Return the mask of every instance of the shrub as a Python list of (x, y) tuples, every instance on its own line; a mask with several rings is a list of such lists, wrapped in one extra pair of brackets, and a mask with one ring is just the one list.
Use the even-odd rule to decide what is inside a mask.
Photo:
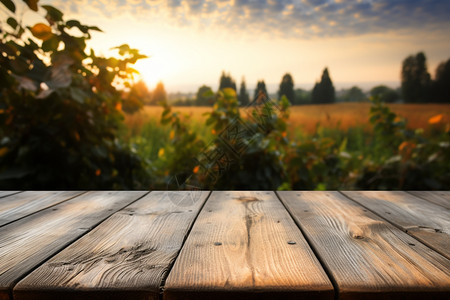
[[(100, 31), (98, 27), (85, 25), (76, 20), (65, 21), (62, 12), (52, 6), (41, 5), (46, 12), (47, 24), (38, 23), (31, 27), (23, 27), (21, 21), (16, 19), (14, 2), (2, 1), (6, 6), (11, 16), (6, 20), (9, 27), (2, 32), (0, 48), (0, 133), (2, 137), (0, 144), (0, 189), (113, 189), (135, 188), (145, 186), (147, 176), (139, 158), (116, 138), (123, 117), (121, 109), (123, 103), (122, 92), (116, 87), (129, 85), (134, 71), (129, 66), (145, 56), (125, 44), (116, 48), (120, 58), (97, 56), (93, 50), (86, 54), (86, 41), (90, 39), (92, 31)], [(25, 1), (30, 9), (37, 11), (37, 1)]]

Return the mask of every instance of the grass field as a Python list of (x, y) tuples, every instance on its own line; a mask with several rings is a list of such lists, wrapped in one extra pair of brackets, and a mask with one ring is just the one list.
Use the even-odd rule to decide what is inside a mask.
[[(290, 109), (291, 112), (289, 122), (290, 133), (295, 135), (296, 131), (300, 131), (306, 134), (314, 134), (318, 123), (321, 127), (328, 128), (334, 128), (344, 130), (353, 127), (357, 127), (370, 128), (369, 119), (370, 103), (336, 103), (338, 104), (293, 106)], [(450, 104), (388, 104), (389, 108), (399, 116), (407, 119), (409, 128), (421, 128), (427, 130), (434, 126), (450, 126)], [(144, 124), (150, 122), (158, 123), (163, 109), (158, 106), (146, 106), (143, 110), (135, 114), (126, 116), (125, 121), (133, 136), (138, 135)], [(204, 131), (203, 125), (207, 117), (203, 114), (211, 111), (211, 107), (173, 107), (173, 111), (189, 116), (193, 126), (197, 130)], [(442, 115), (442, 118), (438, 125), (429, 125), (429, 119), (437, 115)]]

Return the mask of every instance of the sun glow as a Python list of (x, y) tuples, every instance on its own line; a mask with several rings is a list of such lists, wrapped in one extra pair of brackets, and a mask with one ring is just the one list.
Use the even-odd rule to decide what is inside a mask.
[(134, 68), (139, 71), (140, 75), (142, 79), (147, 85), (149, 89), (154, 88), (159, 81), (165, 82), (170, 76), (170, 71), (175, 67), (170, 65), (170, 60), (160, 55), (154, 54), (156, 55), (149, 55), (149, 58), (138, 61), (135, 65)]

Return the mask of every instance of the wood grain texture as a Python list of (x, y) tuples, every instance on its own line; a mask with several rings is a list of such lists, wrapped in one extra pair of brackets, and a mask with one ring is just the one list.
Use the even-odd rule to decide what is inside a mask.
[(20, 191), (0, 191), (0, 198), (15, 194), (20, 193)]
[(28, 191), (12, 195), (1, 199), (0, 200), (0, 227), (23, 217), (31, 214), (82, 194), (84, 192), (56, 191)]
[(338, 192), (277, 192), (302, 229), (324, 265), (336, 283), (340, 299), (447, 299), (450, 294), (450, 261), (402, 231)]
[[(129, 206), (113, 215), (93, 230), (56, 255), (17, 284), (14, 290), (14, 299), (22, 300), (29, 299), (159, 299), (160, 289), (161, 284), (180, 249), (187, 233), (209, 193), (205, 191), (182, 191), (178, 192), (153, 192)], [(176, 204), (184, 198), (182, 207)]]
[(409, 193), (415, 196), (426, 200), (442, 206), (446, 208), (450, 209), (450, 191), (409, 191)]
[(0, 228), (0, 297), (9, 297), (13, 285), (27, 273), (89, 230), (110, 215), (134, 201), (145, 194), (145, 192), (89, 192), (78, 197), (46, 209)]
[(433, 249), (450, 259), (450, 210), (435, 204), (416, 197), (405, 192), (397, 191), (385, 192), (387, 191), (353, 191), (349, 192), (344, 192), (344, 194), (366, 207), (421, 241)]
[(300, 299), (333, 299), (334, 293), (332, 285), (300, 231), (273, 192), (231, 192), (213, 192), (204, 207), (194, 225), (190, 234), (167, 279), (162, 299)]

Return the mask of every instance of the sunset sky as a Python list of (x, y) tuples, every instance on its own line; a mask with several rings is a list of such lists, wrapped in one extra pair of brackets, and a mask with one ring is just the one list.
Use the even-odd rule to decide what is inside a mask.
[(223, 0), (219, 1), (201, 0), (127, 0), (74, 0), (70, 1), (58, 0), (50, 1), (41, 0), (39, 4), (49, 4), (63, 10), (65, 21), (74, 18), (86, 24), (99, 26), (105, 33), (95, 33), (90, 44), (98, 53), (109, 54), (109, 48), (125, 43), (152, 57), (136, 66), (151, 89), (161, 79), (169, 92), (195, 92), (200, 85), (205, 84), (217, 88), (222, 69), (230, 73), (239, 86), (241, 78), (245, 77), (249, 89), (255, 89), (257, 80), (264, 79), (269, 88), (269, 92), (274, 93), (284, 73), (292, 73), (296, 87), (310, 88), (319, 78), (324, 67), (328, 67), (333, 81), (338, 89), (356, 84), (366, 89), (378, 83), (385, 83), (394, 87), (399, 85), (401, 62), (408, 55), (424, 51), (428, 60), (428, 69), (433, 77), (438, 63), (450, 58), (450, 0), (295, 0)]

